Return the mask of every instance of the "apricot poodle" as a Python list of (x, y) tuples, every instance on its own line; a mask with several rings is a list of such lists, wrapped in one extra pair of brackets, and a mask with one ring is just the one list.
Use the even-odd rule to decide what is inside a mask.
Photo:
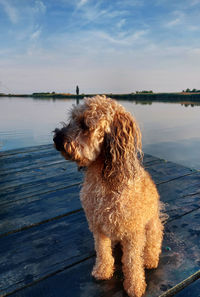
[(101, 95), (90, 98), (84, 98), (84, 103), (74, 107), (71, 111), (69, 123), (64, 125), (62, 129), (55, 129), (54, 140), (55, 146), (67, 160), (75, 161), (80, 166), (87, 167), (83, 186), (80, 197), (88, 221), (89, 227), (94, 236), (96, 253), (96, 263), (91, 274), (97, 279), (108, 279), (112, 277), (114, 270), (114, 259), (112, 253), (113, 243), (120, 242), (123, 253), (122, 259), (124, 278), (124, 287), (129, 296), (140, 297), (145, 293), (146, 285), (144, 268), (156, 268), (158, 264), (163, 235), (163, 226), (160, 217), (160, 207), (159, 196), (155, 185), (150, 176), (144, 169), (141, 163), (142, 152), (141, 147), (141, 134), (136, 121), (128, 111), (114, 100)]

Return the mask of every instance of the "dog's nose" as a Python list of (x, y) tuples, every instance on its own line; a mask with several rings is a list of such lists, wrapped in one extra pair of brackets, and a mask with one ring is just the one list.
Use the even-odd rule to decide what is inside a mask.
[(64, 139), (62, 132), (58, 129), (55, 129), (54, 134), (55, 132), (53, 139), (55, 146), (58, 151), (63, 151), (64, 149), (63, 141)]

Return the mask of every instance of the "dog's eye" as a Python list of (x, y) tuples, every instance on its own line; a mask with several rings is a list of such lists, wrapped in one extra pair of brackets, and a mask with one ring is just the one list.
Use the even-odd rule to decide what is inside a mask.
[(86, 124), (84, 120), (84, 119), (83, 117), (80, 121), (80, 126), (82, 130), (88, 130), (88, 126)]

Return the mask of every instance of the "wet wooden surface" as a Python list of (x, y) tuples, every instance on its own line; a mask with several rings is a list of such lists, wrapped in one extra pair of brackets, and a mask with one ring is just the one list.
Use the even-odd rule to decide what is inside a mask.
[[(95, 281), (90, 275), (95, 258), (92, 235), (89, 231), (85, 217), (79, 199), (79, 193), (84, 173), (78, 172), (75, 164), (64, 160), (51, 144), (1, 153), (0, 154), (0, 296), (31, 297), (70, 297), (118, 297), (127, 296), (123, 289), (123, 278), (119, 258), (116, 267), (116, 271), (112, 279), (108, 281)], [(165, 233), (162, 252), (159, 267), (155, 270), (146, 270), (147, 290), (145, 297), (168, 296), (185, 297), (189, 296), (200, 297), (200, 172), (145, 154), (144, 164), (157, 185), (162, 201), (166, 203), (166, 211), (170, 217), (165, 227)], [(118, 259), (121, 250), (115, 250)]]

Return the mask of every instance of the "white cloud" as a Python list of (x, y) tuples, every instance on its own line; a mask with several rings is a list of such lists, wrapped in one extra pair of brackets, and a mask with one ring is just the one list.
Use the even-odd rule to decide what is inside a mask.
[[(148, 30), (139, 30), (132, 33), (127, 34), (126, 32), (121, 32), (118, 34), (112, 35), (104, 31), (100, 31), (94, 30), (92, 31), (87, 33), (86, 35), (88, 39), (88, 43), (89, 41), (92, 45), (92, 40), (95, 40), (96, 45), (97, 44), (101, 44), (104, 49), (106, 50), (107, 47), (109, 47), (109, 45), (124, 46), (130, 46), (142, 41), (143, 41), (143, 36), (147, 34), (148, 32)], [(120, 51), (120, 48), (117, 49)], [(106, 41), (106, 45), (105, 43)]]
[[(66, 81), (69, 86), (79, 83), (84, 85), (85, 92), (116, 92), (120, 91), (124, 92), (135, 89), (149, 89), (165, 91), (171, 91), (172, 84), (176, 90), (184, 88), (180, 86), (190, 72), (188, 82), (199, 78), (200, 60), (200, 52), (198, 39), (194, 31), (200, 30), (197, 20), (198, 14), (196, 7), (187, 13), (185, 8), (169, 5), (169, 10), (164, 14), (151, 16), (155, 22), (140, 18), (138, 23), (136, 7), (132, 12), (125, 7), (125, 2), (132, 6), (132, 0), (117, 1), (118, 5), (106, 5), (101, 1), (75, 0), (71, 6), (71, 0), (61, 0), (70, 3), (71, 17), (64, 19), (59, 28), (55, 26), (55, 30), (51, 27), (46, 34), (43, 30), (43, 14), (51, 11), (51, 5), (45, 6), (46, 1), (42, 0), (27, 1), (17, 0), (0, 0), (0, 4), (4, 8), (11, 3), (26, 3), (23, 7), (19, 4), (16, 9), (12, 5), (14, 13), (7, 14), (12, 23), (20, 21), (20, 25), (15, 32), (12, 25), (10, 31), (17, 46), (9, 47), (12, 52), (7, 52), (1, 48), (0, 53), (0, 67), (5, 70), (5, 83), (18, 92), (20, 85), (27, 92), (52, 89), (52, 87), (59, 91), (66, 88)], [(54, 11), (56, 17), (62, 17), (62, 13), (58, 14)], [(30, 75), (34, 77), (34, 84), (30, 78)], [(46, 76), (45, 82), (40, 78)], [(185, 6), (188, 0), (183, 0)], [(133, 1), (136, 6), (137, 1)], [(185, 78), (183, 74), (185, 70)]]
[(17, 7), (15, 7), (11, 4), (9, 0), (0, 0), (0, 3), (3, 7), (7, 15), (12, 23), (15, 24), (18, 22), (19, 18), (18, 12), (16, 8)]
[(169, 20), (165, 23), (165, 27), (173, 27), (181, 24), (184, 23), (185, 19), (185, 13), (183, 11), (179, 10), (176, 10), (172, 12), (172, 14), (173, 18), (170, 20)]
[(35, 31), (30, 35), (30, 39), (34, 41), (38, 39), (41, 33), (41, 29), (39, 29)]
[(86, 4), (87, 2), (88, 4), (88, 0), (80, 0), (77, 4), (78, 9), (79, 8)]
[(125, 25), (126, 21), (126, 19), (121, 19), (117, 24), (116, 26), (120, 29)]
[(135, 32), (133, 34), (127, 38), (128, 42), (132, 42), (131, 43), (139, 40), (145, 35), (148, 33), (148, 30), (139, 30)]
[(189, 25), (188, 28), (188, 30), (193, 31), (199, 31), (200, 30), (200, 26), (196, 25)]
[(46, 7), (44, 3), (40, 0), (37, 0), (35, 3), (35, 9), (34, 7), (36, 14), (37, 12), (44, 13), (46, 12)]
[(101, 39), (102, 39), (110, 43), (117, 44), (122, 44), (120, 45), (127, 44), (127, 41), (124, 39), (116, 38), (107, 33), (103, 31), (96, 31), (92, 33), (100, 40)]
[(166, 25), (166, 27), (172, 27), (177, 25), (181, 23), (181, 19), (180, 18), (176, 18), (176, 19), (169, 21)]

